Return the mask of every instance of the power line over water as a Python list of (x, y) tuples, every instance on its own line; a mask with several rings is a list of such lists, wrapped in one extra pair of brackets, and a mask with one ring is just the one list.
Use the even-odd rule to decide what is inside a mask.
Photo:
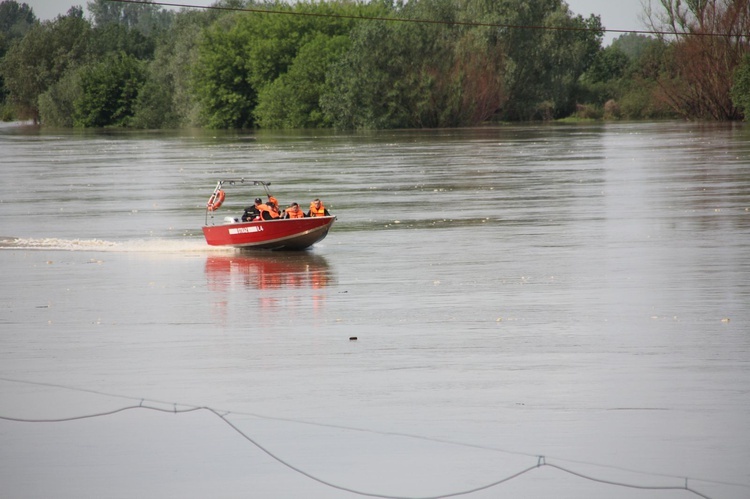
[[(536, 464), (512, 473), (478, 487), (460, 491), (450, 492), (428, 496), (408, 496), (383, 494), (347, 487), (321, 478), (290, 462), (268, 447), (263, 445), (229, 419), (230, 414), (249, 416), (256, 418), (275, 419), (255, 414), (239, 413), (217, 409), (207, 406), (197, 406), (174, 402), (165, 402), (141, 398), (139, 404), (123, 406), (112, 410), (59, 418), (23, 418), (0, 415), (0, 420), (23, 423), (62, 423), (109, 416), (129, 411), (144, 410), (177, 415), (201, 411), (208, 412), (221, 420), (231, 428), (241, 437), (279, 463), (291, 470), (323, 485), (339, 490), (359, 495), (384, 499), (437, 499), (462, 496), (500, 486), (535, 470), (548, 467), (582, 479), (610, 486), (655, 491), (674, 491), (683, 490), (693, 495), (707, 499), (712, 498), (690, 487), (690, 482), (705, 482), (746, 488), (750, 489), (748, 485), (641, 472), (636, 472), (644, 475), (666, 477), (676, 480), (685, 480), (683, 485), (671, 485), (657, 486), (640, 483), (609, 480), (576, 471), (567, 466), (563, 466), (550, 462), (550, 458), (544, 455), (523, 454), (536, 459)], [(133, 399), (133, 397), (62, 385), (5, 378), (0, 378), (4, 382), (50, 387), (116, 398)], [(298, 420), (280, 419), (284, 421), (292, 421), (302, 424), (316, 424)], [(634, 471), (605, 465), (593, 464), (597, 466), (608, 467), (630, 472)], [(345, 428), (351, 431), (364, 431), (378, 433), (371, 430)], [(398, 435), (405, 438), (425, 438), (411, 435)], [(393, 433), (383, 433), (384, 436), (393, 436)], [(507, 451), (500, 451), (515, 454), (519, 453)], [(458, 442), (453, 445), (463, 445)], [(443, 439), (438, 441), (446, 443)]]

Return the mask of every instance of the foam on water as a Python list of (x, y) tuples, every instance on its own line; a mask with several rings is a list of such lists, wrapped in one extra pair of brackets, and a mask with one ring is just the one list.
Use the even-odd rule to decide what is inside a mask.
[(0, 237), (0, 249), (48, 250), (73, 251), (119, 252), (162, 253), (230, 253), (236, 250), (232, 248), (208, 246), (202, 239), (136, 239), (117, 242), (97, 239), (31, 238)]

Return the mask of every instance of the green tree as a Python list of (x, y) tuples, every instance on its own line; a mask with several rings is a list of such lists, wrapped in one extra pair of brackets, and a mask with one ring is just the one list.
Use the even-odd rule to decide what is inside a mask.
[(342, 35), (331, 37), (323, 34), (319, 34), (301, 48), (287, 71), (261, 90), (255, 112), (258, 125), (264, 128), (314, 128), (331, 126), (330, 121), (320, 107), (320, 98), (325, 90), (326, 75), (329, 65), (340, 59), (350, 45), (349, 37)]
[(201, 106), (201, 114), (205, 124), (211, 128), (247, 128), (254, 126), (253, 113), (257, 100), (257, 92), (250, 80), (251, 75), (247, 65), (249, 57), (249, 48), (247, 44), (247, 37), (238, 26), (238, 15), (228, 15), (223, 17), (203, 32), (198, 49), (198, 60), (195, 68), (193, 89)]
[(547, 27), (564, 27), (570, 29), (560, 30), (546, 30), (543, 37), (544, 51), (548, 56), (544, 61), (542, 82), (544, 87), (539, 89), (541, 96), (553, 103), (554, 118), (566, 117), (575, 111), (580, 89), (579, 84), (580, 78), (593, 63), (601, 48), (601, 42), (603, 35), (600, 17), (591, 15), (588, 19), (581, 16), (572, 17), (564, 3), (560, 8), (544, 19)]
[(25, 3), (20, 4), (14, 0), (5, 0), (0, 3), (0, 58), (5, 54), (10, 44), (14, 41), (23, 38), (26, 33), (37, 21), (32, 8)]
[(612, 44), (598, 52), (592, 64), (580, 78), (580, 85), (579, 102), (592, 104), (598, 108), (602, 108), (609, 103), (609, 115), (613, 117), (619, 115), (619, 108), (615, 107), (619, 101), (622, 84), (631, 62), (630, 58), (616, 46)]
[(750, 54), (747, 54), (735, 71), (734, 76), (734, 82), (731, 92), (731, 96), (734, 104), (743, 114), (746, 121), (750, 119)]
[(39, 116), (38, 97), (61, 78), (67, 70), (83, 63), (89, 52), (90, 32), (91, 28), (89, 24), (82, 16), (80, 9), (71, 9), (68, 15), (59, 17), (54, 20), (35, 25), (29, 30), (20, 42), (13, 45), (8, 51), (0, 64), (0, 71), (4, 78), (9, 100), (18, 108), (20, 118), (31, 118), (38, 122)]
[(443, 74), (453, 66), (455, 42), (461, 32), (443, 24), (456, 20), (455, 4), (449, 0), (410, 2), (397, 7), (390, 15), (406, 19), (432, 20), (436, 23), (412, 22), (400, 22), (386, 23), (378, 21), (363, 22), (353, 31), (351, 49), (341, 61), (333, 66), (329, 75), (327, 90), (322, 99), (323, 108), (338, 128), (394, 128), (439, 126), (440, 116), (438, 100), (442, 100), (449, 85), (442, 83)]
[(506, 57), (503, 46), (497, 39), (481, 29), (461, 29), (452, 44), (452, 48), (445, 58), (433, 61), (425, 67), (423, 73), (428, 80), (429, 99), (422, 99), (425, 118), (421, 119), (424, 125), (442, 127), (475, 126), (492, 118), (507, 102), (508, 97), (504, 85), (503, 76)]
[[(27, 32), (37, 21), (32, 9), (26, 3), (20, 4), (14, 0), (5, 0), (0, 3), (0, 59), (1, 61), (11, 44), (23, 38)], [(8, 97), (8, 93), (5, 87), (4, 78), (0, 70), (0, 106), (4, 103)], [(5, 118), (11, 119), (11, 112), (8, 110), (2, 113)]]
[(658, 80), (666, 69), (671, 54), (663, 40), (635, 34), (625, 34), (614, 40), (612, 44), (598, 52), (592, 64), (580, 79), (581, 87), (580, 101), (588, 104), (592, 104), (602, 110), (605, 118), (649, 119), (656, 118), (672, 118), (676, 116), (659, 99)]
[(69, 128), (74, 126), (75, 103), (84, 97), (82, 96), (81, 68), (78, 68), (66, 71), (62, 78), (49, 87), (49, 89), (39, 96), (38, 102), (40, 115), (45, 126), (60, 127), (64, 127)]
[(162, 72), (155, 62), (151, 62), (144, 73), (144, 81), (133, 106), (133, 118), (128, 121), (128, 125), (137, 128), (155, 129), (160, 128), (179, 128), (181, 119), (173, 104), (174, 89), (172, 81), (168, 74)]
[(154, 53), (158, 40), (154, 37), (148, 37), (138, 30), (130, 29), (125, 25), (111, 23), (93, 28), (91, 35), (92, 41), (91, 45), (92, 55), (95, 58), (102, 57), (110, 53), (125, 53), (142, 60), (153, 58)]
[(155, 47), (165, 40), (175, 18), (175, 14), (152, 4), (150, 0), (137, 3), (120, 3), (107, 0), (96, 0), (87, 4), (92, 15), (94, 26), (93, 35), (94, 39), (93, 48), (98, 56), (114, 52), (118, 53), (123, 52), (141, 59), (149, 59), (153, 58)]
[(592, 64), (587, 71), (582, 77), (586, 80), (592, 82), (605, 82), (618, 79), (624, 76), (630, 64), (630, 58), (614, 44), (605, 48), (597, 54)]
[[(112, 5), (108, 2), (89, 3), (97, 23), (93, 29), (82, 18), (82, 11), (78, 9), (70, 12), (67, 18), (78, 19), (86, 23), (86, 29), (81, 34), (85, 43), (73, 62), (62, 66), (63, 58), (58, 57), (51, 62), (58, 65), (59, 73), (42, 89), (37, 99), (39, 117), (48, 125), (63, 126), (125, 126), (130, 124), (134, 105), (143, 77), (143, 62), (134, 62), (152, 59), (158, 33), (170, 27), (171, 14), (164, 17), (157, 6), (146, 5)], [(152, 89), (152, 95), (158, 95), (164, 91), (160, 86)], [(42, 43), (50, 36), (42, 36)], [(149, 104), (156, 104), (153, 99)]]
[[(201, 104), (206, 124), (211, 127), (225, 128), (250, 127), (255, 126), (254, 114), (259, 92), (289, 71), (302, 47), (320, 35), (331, 37), (348, 34), (354, 21), (340, 15), (372, 11), (378, 4), (373, 7), (351, 1), (342, 0), (328, 3), (300, 2), (292, 6), (278, 2), (263, 7), (280, 13), (247, 15), (232, 13), (220, 17), (203, 33), (199, 48), (199, 58), (196, 67), (194, 91)], [(289, 77), (284, 78), (288, 81), (279, 83), (280, 87), (289, 84)]]
[(534, 2), (519, 0), (413, 0), (405, 4), (396, 4), (392, 15), (408, 19), (418, 19), (434, 23), (362, 23), (353, 33), (351, 50), (331, 71), (328, 90), (323, 101), (324, 107), (339, 127), (358, 128), (459, 126), (477, 123), (495, 115), (512, 120), (563, 116), (575, 109), (579, 77), (588, 68), (601, 45), (602, 32), (599, 17), (573, 17), (562, 0), (538, 0)]
[(618, 102), (623, 117), (629, 119), (675, 118), (679, 116), (665, 103), (659, 81), (662, 76), (670, 71), (673, 59), (674, 45), (661, 40), (654, 39), (651, 43), (647, 44), (638, 59), (632, 60), (626, 75), (620, 82)]
[(624, 53), (631, 60), (637, 61), (642, 56), (649, 46), (657, 41), (655, 38), (641, 34), (633, 33), (625, 33), (614, 39), (610, 47)]
[(140, 89), (145, 81), (144, 63), (132, 56), (124, 54), (111, 54), (105, 59), (84, 68), (81, 74), (81, 96), (75, 101), (74, 126), (87, 127), (128, 126), (134, 112), (135, 103)]
[(202, 30), (213, 21), (212, 13), (201, 11), (182, 11), (176, 16), (172, 25), (156, 49), (153, 60), (148, 63), (146, 81), (138, 97), (135, 115), (131, 123), (136, 128), (177, 128), (183, 126), (199, 126), (199, 106), (191, 90), (192, 68), (196, 66), (198, 57), (198, 41)]
[(731, 99), (732, 81), (736, 70), (749, 50), (745, 36), (750, 32), (750, 0), (695, 0), (684, 2), (680, 0), (659, 0), (661, 11), (652, 14), (652, 25), (662, 31), (670, 30), (676, 33), (670, 60), (658, 80), (660, 98), (676, 112), (688, 119), (732, 120), (741, 118), (741, 113)]
[(515, 26), (542, 27), (546, 29), (509, 28), (501, 35), (509, 58), (506, 68), (505, 80), (509, 95), (508, 105), (503, 114), (506, 119), (523, 120), (539, 117), (544, 118), (563, 117), (574, 109), (577, 80), (592, 62), (596, 52), (600, 49), (602, 34), (599, 16), (590, 16), (587, 20), (580, 16), (573, 18), (566, 4), (559, 0), (539, 0), (531, 3), (520, 0), (508, 0), (497, 4), (490, 2), (483, 16), (497, 23)]
[(147, 38), (157, 38), (168, 30), (174, 18), (174, 14), (163, 9), (159, 6), (152, 4), (151, 0), (145, 0), (135, 3), (122, 3), (105, 0), (96, 0), (88, 2), (87, 7), (93, 18), (95, 28), (101, 28), (111, 25), (121, 26), (129, 32), (136, 31)]

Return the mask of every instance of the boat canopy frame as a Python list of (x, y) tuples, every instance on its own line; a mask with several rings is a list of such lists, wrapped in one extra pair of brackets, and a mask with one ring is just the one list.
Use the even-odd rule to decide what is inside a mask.
[[(272, 197), (269, 188), (268, 188), (272, 183), (258, 180), (249, 180), (242, 178), (238, 179), (223, 179), (218, 181), (209, 199), (215, 199), (226, 183), (231, 186), (235, 186), (238, 184), (252, 186), (262, 186), (265, 192), (267, 197)], [(205, 225), (208, 225), (209, 217), (213, 219), (214, 211), (210, 210), (207, 203), (205, 217)]]

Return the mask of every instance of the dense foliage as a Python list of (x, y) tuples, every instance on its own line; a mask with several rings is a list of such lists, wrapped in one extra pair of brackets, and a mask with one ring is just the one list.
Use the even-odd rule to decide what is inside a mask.
[(28, 5), (12, 0), (0, 1), (0, 107), (4, 118), (34, 119), (50, 126), (170, 128), (196, 126), (219, 128), (392, 128), (469, 126), (501, 120), (547, 120), (563, 118), (648, 119), (680, 116), (689, 119), (735, 120), (747, 116), (750, 102), (750, 0), (658, 1), (658, 10), (649, 14), (656, 30), (683, 33), (675, 36), (624, 35), (602, 48), (603, 28), (598, 17), (573, 16), (564, 0), (309, 0), (290, 4), (277, 0), (221, 0), (214, 9), (169, 11), (146, 2), (136, 4), (97, 0), (88, 3), (89, 20), (78, 7), (51, 21), (39, 22)]

